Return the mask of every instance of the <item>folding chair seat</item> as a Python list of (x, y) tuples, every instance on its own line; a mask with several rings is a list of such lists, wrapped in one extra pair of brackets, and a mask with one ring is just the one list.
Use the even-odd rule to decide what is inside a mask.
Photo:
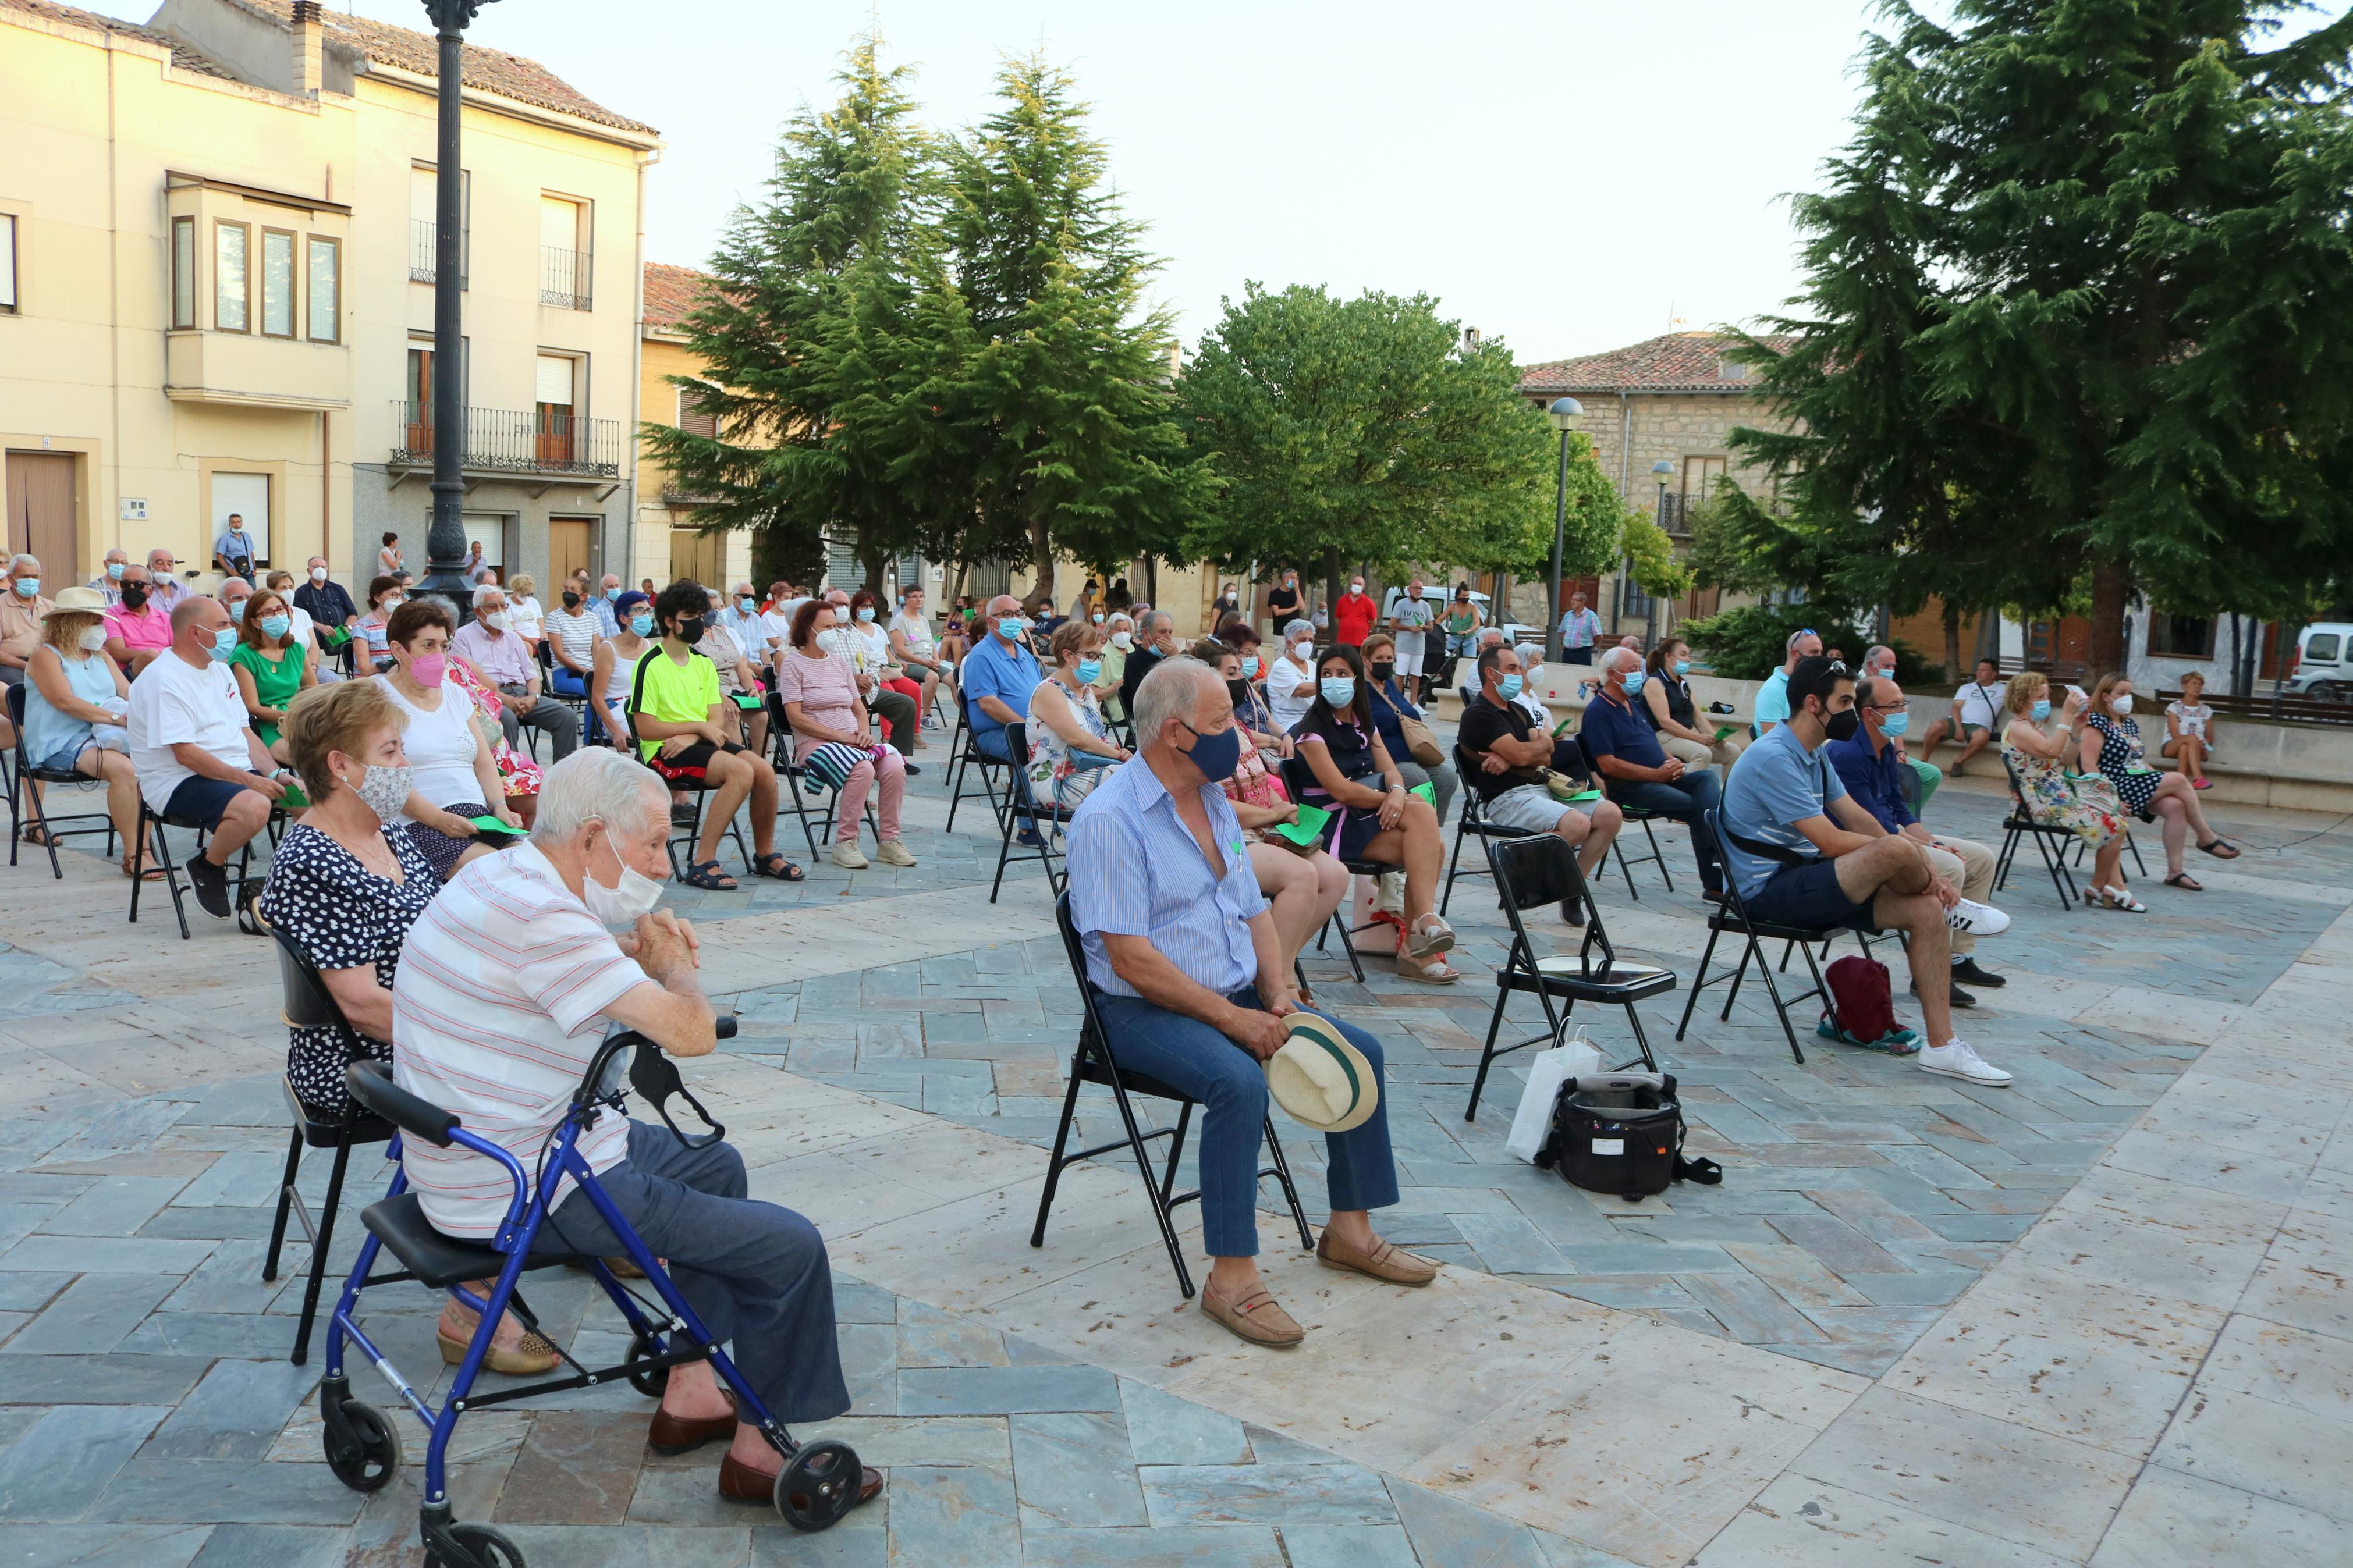
[[(305, 1363), (337, 1220), (350, 1152), (354, 1147), (388, 1142), (393, 1127), (350, 1100), (342, 1114), (324, 1115), (301, 1100), (290, 1079), (281, 1080), (293, 1125), (262, 1276), (265, 1282), (275, 1282), (290, 1213), (298, 1218), (312, 1252), (291, 1360), (297, 1366)], [(308, 955), (282, 931), (272, 930), (279, 950), (284, 1019), (290, 1026), (335, 1030), (349, 1060), (367, 1059), (366, 1050)], [(302, 1157), (306, 1148), (333, 1149), (334, 1158), (322, 1211), (314, 1222), (296, 1186)]]
[[(1009, 767), (1007, 808), (1001, 815), (1000, 854), (989, 901), (996, 902), (1008, 865), (1035, 859), (1042, 865), (1049, 880), (1050, 893), (1060, 895), (1063, 879), (1057, 864), (1063, 855), (1055, 847), (1075, 809), (1038, 800), (1026, 766)], [(1009, 755), (1028, 756), (1027, 724), (1017, 722), (1005, 727)], [(1025, 822), (1034, 829), (1040, 842), (1035, 847), (1016, 844), (1016, 833)]]
[[(1176, 1192), (1175, 1182), (1193, 1110), (1198, 1102), (1162, 1080), (1116, 1065), (1112, 1057), (1066, 890), (1055, 900), (1058, 926), (1082, 1003), (1083, 1016), (1080, 1038), (1073, 1054), (1069, 1085), (1029, 1245), (1042, 1247), (1046, 1225), (1060, 1174), (1068, 1166), (1121, 1150), (1132, 1152), (1183, 1296), (1189, 1299), (1196, 1293), (1171, 1215), (1176, 1207), (1199, 1199), (1199, 1191)], [(1093, 1147), (1069, 1152), (1082, 1084), (1092, 1083), (1111, 1089), (1124, 1131), (1124, 1137)], [(1269, 1163), (1257, 1175), (1278, 1181), (1304, 1250), (1313, 1250), (1314, 1241), (1270, 1115), (1262, 1125)], [(1177, 1125), (1145, 1132), (1141, 1127), (1132, 1100), (1136, 1095), (1172, 1101), (1179, 1107)], [(1156, 1176), (1149, 1143), (1163, 1137), (1170, 1140), (1166, 1163)]]
[[(690, 856), (700, 838), (709, 795), (717, 788), (707, 781), (662, 779), (666, 788), (690, 795), (692, 813), (684, 824), (672, 817), (672, 830), (665, 846), (673, 878), (682, 878), (684, 868), (691, 868), (692, 861), (681, 862), (680, 847), (684, 844)], [(754, 874), (754, 863), (737, 821), (730, 819), (723, 834), (733, 842), (747, 876)], [(623, 710), (633, 729), (639, 711), (636, 681)], [(651, 763), (644, 763), (651, 773)]]
[[(1356, 934), (1381, 928), (1383, 922), (1377, 921), (1353, 927), (1346, 925), (1341, 910), (1348, 908), (1345, 898), (1318, 935), (1317, 952), (1324, 952), (1327, 936), (1336, 930), (1342, 935), (1344, 951), (1356, 981), (1360, 984), (1366, 978), (1359, 955), (1352, 942)], [(1322, 792), (1311, 767), (1304, 759), (1296, 755), (1280, 761), (1281, 774), (1286, 793), (1294, 803), (1306, 803), (1309, 790)], [(1399, 867), (1359, 858), (1339, 862), (1353, 876), (1375, 878), (1402, 870)]]
[[(1810, 998), (1820, 997), (1827, 1007), (1831, 1000), (1813, 951), (1816, 945), (1826, 945), (1836, 931), (1757, 921), (1749, 914), (1732, 869), (1731, 844), (1718, 810), (1704, 813), (1704, 828), (1715, 835), (1720, 859), (1725, 868), (1724, 902), (1712, 907), (1707, 919), (1709, 937), (1675, 1037), (1683, 1039), (1698, 996), (1708, 985), (1729, 982), (1729, 990), (1720, 1017), (1726, 1022), (1752, 959), (1766, 987), (1798, 1065), (1805, 1061), (1788, 1011)], [(1784, 999), (1774, 979), (1774, 970), (1760, 943), (1781, 939), (1803, 955), (1814, 984), (1810, 989)], [(1729, 973), (1707, 979), (1708, 967), (1720, 937), (1730, 932), (1744, 943), (1739, 964)], [(1784, 963), (1792, 950), (1785, 947)]]
[[(1665, 966), (1619, 960), (1605, 932), (1598, 906), (1577, 863), (1576, 850), (1554, 834), (1487, 842), (1485, 849), (1514, 936), (1504, 963), (1494, 972), (1498, 993), (1465, 1117), (1472, 1121), (1493, 1062), (1497, 1057), (1555, 1039), (1577, 1002), (1624, 1006), (1641, 1053), (1614, 1070), (1658, 1069), (1634, 1004), (1674, 989), (1679, 977)], [(1582, 911), (1584, 933), (1577, 953), (1538, 958), (1523, 920), (1523, 910), (1556, 903), (1572, 927)], [(1510, 996), (1516, 992), (1535, 994), (1545, 1009), (1546, 1031), (1499, 1047), (1496, 1042)]]
[[(107, 856), (113, 854), (115, 834), (111, 816), (105, 811), (53, 816), (47, 812), (41, 791), (29, 786), (34, 783), (92, 786), (98, 782), (76, 772), (37, 766), (27, 753), (25, 726), (25, 687), (21, 683), (5, 688), (7, 717), (16, 737), (6, 775), (11, 820), (9, 865), (16, 868), (26, 826), (42, 829), (54, 879), (63, 879), (57, 850), (57, 839), (103, 833)], [(67, 826), (97, 822), (102, 826)]]
[(2077, 889), (2068, 863), (2066, 841), (2078, 838), (2070, 829), (2039, 821), (2034, 816), (2017, 770), (2006, 755), (2001, 759), (2009, 782), (2012, 807), (2002, 824), (2005, 836), (1998, 859), (1993, 891), (2003, 889), (2022, 840), (2032, 840), (2064, 908), (2072, 910), (2078, 900)]
[[(785, 702), (776, 692), (767, 693), (765, 701), (770, 720), (771, 755), (781, 782), (779, 816), (785, 805), (789, 806), (801, 827), (813, 861), (825, 854), (803, 795), (807, 793), (823, 794), (828, 803), (819, 819), (825, 826), (824, 844), (829, 845), (838, 832), (840, 790), (818, 773), (812, 773), (797, 761), (797, 748)], [(863, 816), (866, 827), (874, 834), (878, 847), (881, 840), (873, 804), (873, 792), (870, 791)]]
[[(950, 742), (950, 807), (945, 830), (952, 832), (957, 806), (964, 798), (984, 795), (1000, 821), (1007, 814), (1008, 807), (998, 795), (994, 776), (995, 770), (1009, 768), (1008, 763), (979, 750), (976, 744), (976, 734), (971, 724), (970, 700), (959, 685), (957, 692), (957, 724)], [(976, 792), (966, 787), (970, 774), (976, 770), (983, 788)]]
[(1478, 773), (1477, 759), (1458, 744), (1452, 748), (1452, 757), (1461, 786), (1458, 825), (1447, 875), (1438, 908), (1442, 918), (1448, 910), (1454, 883), (1460, 875), (1492, 875), (1492, 866), (1476, 863), (1468, 871), (1459, 866), (1465, 837), (1477, 837), (1482, 841), (1516, 839), (1534, 836), (1527, 831), (1486, 822), (1474, 781)]

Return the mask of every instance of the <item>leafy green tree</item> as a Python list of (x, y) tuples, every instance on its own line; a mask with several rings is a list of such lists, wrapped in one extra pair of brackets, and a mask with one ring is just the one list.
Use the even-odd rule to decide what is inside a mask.
[(1791, 314), (1771, 325), (1797, 341), (1784, 352), (1758, 339), (1744, 347), (1789, 429), (1738, 432), (1735, 444), (1782, 479), (1791, 528), (1813, 533), (1852, 593), (1871, 577), (1899, 613), (1932, 591), (1972, 609), (2053, 605), (2088, 581), (2095, 665), (2121, 666), (2123, 614), (2136, 589), (2175, 607), (2284, 606), (2348, 577), (2353, 548), (2353, 337), (2335, 329), (2353, 306), (2353, 254), (2343, 220), (2353, 156), (2346, 92), (2353, 16), (2268, 48), (2295, 0), (1953, 0), (1949, 24), (1890, 0), (1886, 32), (1867, 37), (1854, 142), (1828, 168), (1828, 189), (1798, 203), (1809, 280)]
[(952, 533), (970, 510), (969, 457), (937, 408), (969, 349), (970, 327), (940, 259), (935, 227), (943, 199), (938, 149), (915, 121), (906, 68), (883, 68), (872, 36), (856, 40), (838, 78), (843, 97), (829, 111), (800, 114), (786, 131), (765, 200), (738, 212), (712, 264), (716, 286), (684, 322), (690, 348), (707, 363), (704, 377), (673, 379), (715, 417), (715, 435), (649, 423), (641, 427), (648, 447), (687, 492), (707, 498), (691, 515), (702, 528), (756, 530), (761, 560), (801, 580), (821, 572), (826, 531), (849, 530), (869, 585), (879, 586), (886, 562)]
[(973, 351), (957, 369), (947, 399), (971, 463), (979, 535), (995, 545), (1025, 544), (1041, 593), (1052, 595), (1057, 552), (1089, 561), (1125, 561), (1145, 553), (1172, 560), (1208, 480), (1189, 455), (1174, 415), (1166, 354), (1175, 336), (1172, 317), (1144, 306), (1143, 289), (1158, 266), (1108, 184), (1106, 148), (1092, 133), (1071, 78), (1035, 55), (1007, 61), (998, 77), (999, 110), (952, 149), (945, 235), (973, 334)]
[[(1294, 286), (1271, 294), (1253, 282), (1203, 340), (1176, 392), (1198, 458), (1214, 465), (1223, 489), (1199, 512), (1187, 548), (1225, 566), (1288, 564), (1321, 577), (1336, 599), (1344, 567), (1360, 563), (1379, 574), (1399, 575), (1410, 563), (1442, 561), (1475, 570), (1526, 570), (1549, 558), (1556, 447), (1542, 415), (1517, 394), (1515, 367), (1499, 342), (1463, 347), (1459, 324), (1440, 318), (1430, 299), (1372, 293), (1340, 301), (1319, 287)], [(1572, 551), (1582, 549), (1590, 517), (1588, 479), (1598, 481), (1609, 504), (1599, 556), (1606, 561), (1616, 540), (1616, 500), (1583, 447), (1572, 463)]]

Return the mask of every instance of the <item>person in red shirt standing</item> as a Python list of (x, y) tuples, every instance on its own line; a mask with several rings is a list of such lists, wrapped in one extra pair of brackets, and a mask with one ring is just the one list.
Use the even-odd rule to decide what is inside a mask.
[(1377, 619), (1377, 608), (1373, 599), (1366, 594), (1363, 577), (1359, 574), (1352, 577), (1346, 593), (1337, 602), (1331, 613), (1337, 642), (1361, 647)]

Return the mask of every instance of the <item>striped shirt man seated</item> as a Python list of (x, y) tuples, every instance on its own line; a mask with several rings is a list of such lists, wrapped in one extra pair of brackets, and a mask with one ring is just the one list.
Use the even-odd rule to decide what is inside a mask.
[[(1219, 784), (1235, 771), (1244, 741), (1221, 678), (1202, 661), (1181, 656), (1161, 660), (1139, 686), (1134, 710), (1138, 752), (1094, 790), (1072, 818), (1068, 865), (1072, 914), (1114, 1060), (1189, 1095), (1203, 1107), (1198, 1160), (1205, 1240), (1213, 1265), (1201, 1297), (1205, 1313), (1253, 1344), (1296, 1345), (1304, 1331), (1274, 1300), (1258, 1274), (1255, 1205), (1260, 1143), (1270, 1099), (1261, 1063), (1284, 1043), (1283, 1016), (1299, 1010), (1269, 909), (1252, 874), (1240, 824)], [(1384, 1095), (1377, 1111), (1357, 1128), (1327, 1137), (1330, 1220), (1317, 1248), (1320, 1261), (1394, 1283), (1426, 1284), (1436, 1267), (1378, 1238), (1366, 1212), (1398, 1201)], [(1379, 1081), (1382, 1049), (1370, 1033), (1330, 1020), (1363, 1054)]]

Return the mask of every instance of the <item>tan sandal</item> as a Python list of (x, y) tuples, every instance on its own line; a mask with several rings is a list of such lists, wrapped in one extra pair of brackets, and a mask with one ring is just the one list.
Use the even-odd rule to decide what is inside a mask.
[(1396, 972), (1403, 977), (1428, 984), (1450, 984), (1458, 982), (1461, 977), (1442, 958), (1435, 955), (1419, 960), (1401, 952), (1395, 959)]
[(1368, 1253), (1337, 1240), (1327, 1227), (1319, 1237), (1316, 1251), (1318, 1261), (1324, 1267), (1360, 1273), (1385, 1282), (1409, 1286), (1424, 1286), (1434, 1280), (1439, 1265), (1377, 1237), (1375, 1247)]
[(1230, 1306), (1211, 1294), (1205, 1285), (1200, 1297), (1203, 1314), (1248, 1342), (1271, 1348), (1293, 1348), (1304, 1340), (1304, 1331), (1276, 1301), (1270, 1291), (1261, 1287)]
[(1434, 914), (1422, 916), (1422, 922), (1407, 935), (1406, 954), (1417, 960), (1432, 958), (1451, 949), (1456, 941), (1456, 935), (1441, 918)]

